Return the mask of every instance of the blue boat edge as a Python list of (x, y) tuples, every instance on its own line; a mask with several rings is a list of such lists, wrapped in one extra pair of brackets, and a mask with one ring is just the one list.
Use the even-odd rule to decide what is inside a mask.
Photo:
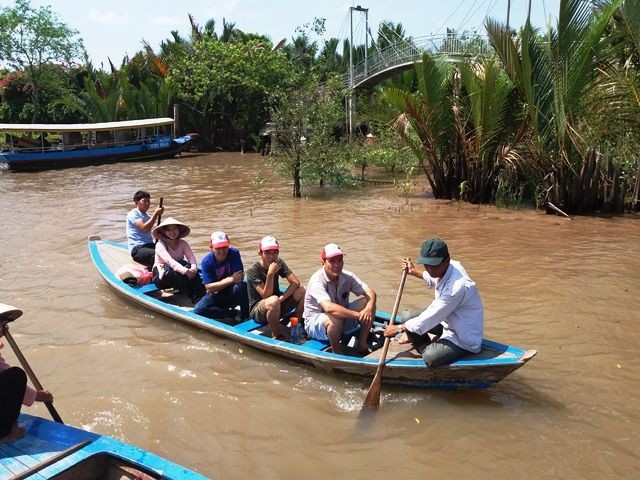
[[(11, 478), (33, 472), (28, 478), (50, 479), (66, 473), (82, 464), (101, 456), (107, 456), (146, 473), (154, 478), (165, 478), (169, 480), (204, 480), (208, 478), (179, 464), (143, 449), (113, 438), (22, 412), (17, 423), (25, 429), (25, 436), (17, 440), (0, 445), (0, 478)], [(37, 467), (48, 463), (52, 463), (40, 469)], [(73, 476), (68, 478), (82, 478)]]

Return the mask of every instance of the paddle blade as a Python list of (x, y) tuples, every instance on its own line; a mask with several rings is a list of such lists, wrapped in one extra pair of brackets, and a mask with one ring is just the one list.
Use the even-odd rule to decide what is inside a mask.
[(380, 404), (381, 387), (382, 381), (381, 369), (378, 369), (370, 386), (362, 406), (362, 410), (376, 410), (379, 408)]

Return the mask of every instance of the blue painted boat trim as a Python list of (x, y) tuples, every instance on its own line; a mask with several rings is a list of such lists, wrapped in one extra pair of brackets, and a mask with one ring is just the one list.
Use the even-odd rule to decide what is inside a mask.
[(115, 439), (27, 414), (20, 414), (19, 424), (25, 428), (26, 434), (23, 438), (4, 444), (0, 444), (0, 478), (9, 478), (22, 472), (85, 440), (89, 441), (89, 444), (29, 477), (35, 479), (48, 479), (95, 455), (109, 455), (123, 460), (132, 464), (138, 468), (154, 471), (169, 480), (203, 480), (207, 478), (187, 468), (142, 449)]
[(49, 168), (83, 166), (95, 164), (128, 161), (138, 161), (159, 159), (172, 157), (178, 154), (191, 142), (192, 138), (188, 135), (176, 139), (170, 135), (157, 135), (148, 143), (138, 143), (130, 145), (102, 147), (90, 145), (86, 148), (53, 150), (18, 153), (10, 152), (0, 152), (0, 164), (4, 164), (8, 170), (19, 171), (42, 170)]

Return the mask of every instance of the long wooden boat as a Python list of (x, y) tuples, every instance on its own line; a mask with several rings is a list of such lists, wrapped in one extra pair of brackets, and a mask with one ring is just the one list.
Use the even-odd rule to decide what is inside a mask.
[(144, 450), (108, 437), (42, 418), (25, 414), (21, 414), (17, 423), (27, 431), (25, 437), (6, 443), (0, 444), (0, 480), (29, 478), (38, 480), (51, 479), (61, 480), (130, 479), (146, 480), (157, 479), (190, 480), (204, 480), (208, 478), (184, 467)]
[(0, 133), (4, 134), (0, 140), (0, 169), (15, 171), (31, 171), (92, 165), (112, 162), (153, 160), (173, 157), (182, 151), (192, 140), (192, 135), (173, 138), (174, 121), (171, 117), (150, 119), (86, 124), (0, 124)]
[[(132, 286), (122, 281), (115, 271), (132, 262), (126, 244), (90, 235), (88, 245), (91, 257), (101, 276), (118, 294), (142, 307), (164, 315), (178, 321), (281, 357), (314, 366), (326, 371), (371, 379), (375, 374), (384, 340), (379, 333), (370, 335), (372, 352), (364, 357), (354, 356), (347, 346), (344, 354), (331, 353), (328, 343), (310, 339), (303, 339), (297, 342), (290, 342), (290, 332), (284, 320), (281, 329), (287, 340), (272, 339), (267, 327), (250, 319), (237, 323), (224, 319), (210, 319), (193, 313), (191, 303), (186, 296), (156, 289), (153, 284), (142, 286)], [(417, 387), (455, 389), (486, 388), (497, 382), (529, 361), (536, 354), (535, 350), (525, 350), (484, 339), (481, 352), (468, 355), (448, 365), (435, 368), (427, 368), (418, 352), (409, 345), (391, 341), (383, 377), (384, 384)], [(390, 320), (390, 315), (378, 312), (376, 322), (378, 329)], [(345, 345), (353, 344), (355, 337), (344, 339)]]

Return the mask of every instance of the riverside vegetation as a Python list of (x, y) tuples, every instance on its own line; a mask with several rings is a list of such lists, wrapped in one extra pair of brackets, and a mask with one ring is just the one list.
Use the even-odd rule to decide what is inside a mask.
[[(358, 94), (358, 130), (352, 139), (345, 134), (344, 107), (348, 92), (340, 78), (347, 71), (350, 48), (357, 62), (365, 56), (365, 46), (326, 38), (323, 18), (298, 27), (291, 42), (274, 43), (264, 35), (243, 32), (225, 20), (218, 35), (214, 19), (201, 26), (190, 14), (191, 31), (184, 36), (174, 30), (155, 50), (150, 44), (117, 67), (110, 61), (107, 69), (94, 67), (86, 53), (81, 39), (48, 7), (33, 8), (28, 0), (15, 0), (14, 4), (0, 9), (0, 102), (0, 123), (80, 123), (171, 116), (175, 104), (180, 105), (179, 132), (196, 131), (203, 150), (265, 149), (264, 139), (271, 139), (268, 159), (280, 174), (291, 177), (294, 197), (301, 197), (304, 185), (324, 183), (346, 188), (366, 182), (372, 169), (384, 170), (400, 189), (407, 190), (415, 175), (425, 175), (435, 198), (514, 207), (526, 202), (540, 206), (551, 203), (572, 214), (611, 213), (640, 210), (640, 92), (640, 0), (560, 0), (557, 24), (536, 30), (528, 21), (516, 31), (493, 19), (485, 20), (486, 37), (448, 31), (450, 41), (467, 42), (472, 54), (452, 62), (426, 52), (411, 69)], [(396, 40), (411, 43), (400, 24), (382, 22), (372, 52)], [(364, 141), (367, 133), (374, 134), (374, 142)]]

